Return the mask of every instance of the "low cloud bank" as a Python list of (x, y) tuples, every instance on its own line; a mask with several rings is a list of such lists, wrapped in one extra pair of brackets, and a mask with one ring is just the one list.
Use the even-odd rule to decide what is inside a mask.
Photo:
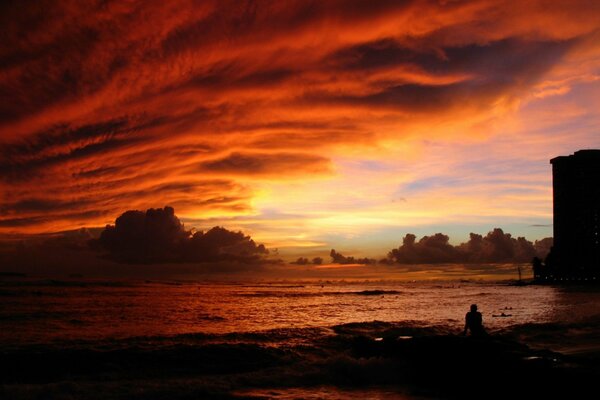
[(295, 261), (290, 264), (303, 265), (307, 265), (311, 264), (316, 265), (320, 265), (323, 263), (323, 259), (320, 257), (315, 257), (310, 260), (304, 257), (300, 257)]
[(471, 232), (469, 241), (456, 246), (449, 243), (449, 237), (441, 232), (431, 236), (425, 236), (418, 240), (414, 234), (407, 234), (399, 247), (391, 250), (382, 262), (387, 263), (414, 264), (457, 263), (524, 263), (529, 262), (535, 257), (545, 258), (553, 243), (553, 238), (546, 238), (532, 242), (523, 237), (514, 238), (510, 233), (504, 233), (502, 229), (496, 228), (484, 236)]
[(240, 232), (233, 232), (221, 227), (214, 227), (206, 232), (200, 231), (186, 230), (184, 226), (176, 216), (173, 208), (168, 206), (161, 209), (150, 209), (145, 212), (134, 210), (127, 211), (117, 218), (114, 225), (107, 225), (98, 239), (91, 241), (92, 248), (107, 251), (107, 257), (121, 262), (136, 263), (209, 262), (230, 261), (249, 263), (263, 261), (269, 251), (261, 244), (257, 245), (250, 237)]
[(345, 256), (333, 249), (330, 252), (330, 256), (332, 259), (332, 263), (337, 264), (360, 264), (367, 265), (376, 263), (376, 259), (362, 258), (356, 258), (352, 256)]

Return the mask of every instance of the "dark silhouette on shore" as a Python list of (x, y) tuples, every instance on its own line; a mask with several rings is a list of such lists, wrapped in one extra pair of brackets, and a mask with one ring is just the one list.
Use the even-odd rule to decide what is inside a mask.
[(543, 260), (538, 257), (534, 257), (532, 260), (532, 266), (534, 277), (538, 277), (542, 275), (544, 271), (544, 265), (542, 261)]
[(569, 156), (561, 156), (551, 159), (553, 178), (553, 226), (554, 244), (544, 263), (539, 259), (534, 258), (532, 262), (535, 278), (538, 282), (573, 281), (598, 281), (600, 277), (600, 150), (580, 150)]
[(465, 325), (463, 334), (466, 335), (468, 330), (472, 336), (484, 336), (486, 333), (483, 326), (482, 314), (479, 312), (476, 304), (472, 304), (470, 307), (470, 311), (466, 313), (465, 320)]

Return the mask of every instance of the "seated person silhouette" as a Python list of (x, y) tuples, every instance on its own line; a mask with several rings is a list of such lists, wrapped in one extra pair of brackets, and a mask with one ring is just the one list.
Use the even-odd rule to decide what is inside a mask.
[(484, 336), (486, 333), (483, 327), (482, 320), (482, 314), (477, 311), (477, 304), (471, 304), (470, 311), (466, 314), (465, 319), (465, 326), (463, 334), (466, 335), (469, 329), (471, 336)]

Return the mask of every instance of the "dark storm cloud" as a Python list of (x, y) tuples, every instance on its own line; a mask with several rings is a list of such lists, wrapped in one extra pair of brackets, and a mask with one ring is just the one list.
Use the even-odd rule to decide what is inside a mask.
[[(406, 84), (402, 85), (389, 87), (382, 91), (372, 94), (364, 96), (355, 96), (333, 97), (325, 96), (324, 101), (329, 104), (336, 103), (358, 106), (393, 108), (399, 108), (403, 110), (415, 112), (416, 111), (426, 113), (447, 108), (452, 106), (468, 95), (464, 90), (462, 84), (439, 85), (431, 86), (423, 85)], [(309, 102), (319, 101), (319, 95), (308, 99)]]
[(427, 38), (423, 38), (423, 46), (405, 47), (400, 43), (387, 39), (360, 45), (340, 51), (329, 60), (334, 70), (339, 72), (352, 71), (367, 74), (375, 71), (400, 67), (412, 68), (432, 76), (447, 74), (455, 74), (464, 76), (457, 82), (448, 83), (430, 82), (412, 83), (408, 82), (376, 81), (373, 85), (373, 93), (362, 95), (353, 95), (323, 92), (308, 93), (303, 101), (325, 105), (342, 104), (354, 106), (394, 108), (406, 111), (427, 113), (446, 110), (459, 106), (470, 106), (489, 107), (498, 96), (511, 90), (519, 90), (530, 85), (546, 70), (556, 63), (573, 45), (575, 41), (530, 41), (519, 39), (505, 39), (489, 43), (464, 46), (439, 48), (437, 52), (426, 51)]
[[(10, 194), (0, 208), (0, 227), (28, 227), (32, 234), (40, 233), (39, 226), (58, 220), (81, 226), (91, 217), (106, 217), (117, 213), (139, 199), (141, 190), (157, 202), (170, 201), (176, 207), (199, 207), (205, 210), (228, 210), (234, 212), (248, 211), (248, 192), (234, 181), (222, 179), (204, 180), (206, 181), (192, 180), (152, 185), (153, 181), (146, 182), (138, 176), (134, 177), (117, 182), (103, 181), (98, 182), (94, 180), (80, 184), (81, 193), (76, 197), (66, 197), (61, 193), (48, 193), (36, 192), (36, 196), (24, 197), (16, 201), (11, 201)], [(101, 207), (96, 207), (100, 200), (94, 196), (97, 191), (103, 193)], [(22, 196), (14, 196), (11, 198), (19, 198)], [(92, 179), (97, 178), (93, 174)]]
[(162, 209), (150, 209), (145, 212), (133, 210), (127, 211), (117, 218), (114, 225), (107, 226), (98, 239), (92, 242), (93, 246), (108, 252), (108, 256), (122, 262), (133, 263), (205, 262), (230, 261), (247, 262), (256, 262), (262, 260), (268, 252), (263, 245), (258, 245), (249, 237), (240, 232), (233, 232), (221, 227), (215, 227), (205, 232), (194, 232), (186, 230), (183, 225), (174, 213), (174, 208), (166, 207)]
[(388, 260), (403, 264), (452, 263), (526, 263), (531, 261), (534, 256), (543, 258), (547, 255), (552, 244), (552, 238), (547, 238), (533, 243), (522, 237), (514, 238), (510, 233), (505, 233), (497, 227), (484, 236), (471, 232), (469, 241), (456, 246), (450, 245), (448, 236), (440, 233), (430, 236), (425, 236), (416, 242), (416, 235), (408, 234), (404, 237), (402, 245), (398, 248), (391, 250), (388, 255)]
[(48, 169), (62, 164), (71, 160), (76, 160), (102, 154), (139, 143), (140, 139), (106, 139), (101, 142), (88, 144), (78, 148), (69, 149), (66, 153), (49, 155), (35, 160), (21, 161), (9, 160), (0, 166), (3, 171), (0, 175), (0, 179), (13, 183), (17, 181), (23, 182), (33, 178), (45, 175)]
[[(55, 126), (44, 132), (37, 133), (25, 140), (8, 144), (0, 144), (0, 154), (3, 158), (0, 162), (0, 179), (14, 180), (28, 179), (46, 169), (69, 161), (91, 157), (98, 154), (109, 153), (117, 149), (139, 143), (142, 139), (135, 136), (137, 132), (161, 125), (165, 119), (157, 118), (147, 121), (139, 121), (139, 119), (121, 118), (74, 128), (66, 124)], [(104, 175), (111, 171), (117, 171), (116, 167), (104, 168)]]
[(507, 38), (482, 45), (474, 44), (466, 46), (443, 48), (444, 56), (443, 61), (431, 64), (423, 63), (424, 69), (433, 71), (446, 70), (458, 72), (469, 72), (478, 73), (476, 80), (493, 80), (513, 82), (524, 84), (529, 80), (538, 78), (540, 73), (553, 65), (575, 44), (574, 40), (557, 41), (553, 40), (531, 40), (512, 38)]
[(111, 175), (121, 170), (121, 168), (115, 167), (102, 167), (100, 168), (96, 168), (88, 170), (81, 171), (73, 174), (73, 178), (94, 178), (101, 177), (107, 175)]
[(450, 72), (477, 73), (477, 79), (490, 79), (511, 80), (523, 75), (532, 75), (545, 67), (554, 63), (574, 44), (573, 40), (560, 41), (550, 40), (530, 40), (519, 38), (509, 38), (483, 43), (475, 43), (467, 45), (439, 47), (435, 49), (428, 48), (426, 44), (435, 41), (429, 36), (425, 36), (417, 40), (406, 43), (388, 38), (368, 43), (363, 43), (342, 49), (331, 55), (324, 61), (334, 69), (345, 70), (379, 70), (397, 66), (414, 66), (431, 73), (446, 73)]
[(287, 150), (292, 149), (308, 151), (316, 148), (327, 147), (330, 142), (344, 141), (351, 137), (355, 137), (355, 143), (366, 143), (373, 139), (373, 134), (356, 129), (343, 131), (324, 130), (319, 132), (279, 132), (267, 133), (260, 135), (256, 135), (251, 144), (254, 148), (267, 150), (271, 149), (276, 150)]
[(278, 153), (272, 154), (262, 153), (233, 153), (223, 158), (205, 162), (200, 165), (200, 171), (206, 171), (246, 175), (256, 175), (277, 173), (296, 174), (303, 174), (311, 171), (318, 172), (324, 172), (330, 169), (329, 160), (323, 157), (307, 154), (295, 153)]
[(35, 226), (41, 223), (46, 222), (50, 219), (49, 217), (37, 216), (36, 217), (14, 218), (6, 218), (0, 219), (0, 227), (22, 227)]
[(23, 217), (9, 218), (0, 218), (0, 227), (4, 227), (9, 228), (13, 227), (26, 228), (32, 228), (35, 232), (39, 226), (45, 223), (58, 220), (67, 221), (74, 225), (76, 225), (83, 221), (93, 218), (103, 217), (107, 214), (106, 210), (89, 210), (85, 211), (74, 211), (67, 213), (58, 212), (54, 215), (50, 215), (46, 212), (44, 212), (40, 215)]
[(349, 23), (367, 20), (388, 13), (401, 11), (415, 1), (389, 1), (367, 2), (354, 0), (350, 1), (335, 1), (327, 2), (303, 1), (284, 1), (280, 2), (262, 1), (241, 2), (237, 1), (221, 1), (218, 7), (210, 7), (198, 20), (186, 22), (168, 34), (161, 42), (161, 53), (168, 56), (208, 47), (206, 37), (217, 41), (246, 40), (250, 42), (273, 39), (273, 35), (284, 35), (292, 39), (295, 34), (300, 34), (307, 29), (318, 29), (319, 25), (338, 19), (345, 20)]
[(54, 126), (43, 132), (36, 133), (22, 142), (17, 142), (10, 145), (3, 145), (1, 149), (3, 156), (17, 161), (21, 159), (35, 159), (52, 149), (76, 142), (93, 140), (104, 137), (111, 137), (122, 133), (127, 124), (127, 120), (123, 118), (81, 126), (74, 129), (67, 124), (61, 124)]
[(76, 209), (83, 205), (79, 202), (75, 201), (63, 201), (47, 199), (41, 199), (32, 198), (28, 199), (24, 199), (11, 204), (6, 205), (6, 209), (19, 213), (35, 211), (48, 211), (53, 210)]
[(82, 3), (61, 1), (42, 0), (35, 2), (8, 2), (1, 17), (3, 42), (11, 45), (0, 48), (0, 57), (3, 61), (0, 71), (10, 78), (0, 84), (0, 96), (6, 95), (11, 98), (11, 102), (2, 102), (0, 106), (0, 122), (11, 122), (26, 118), (49, 107), (66, 105), (103, 90), (117, 76), (129, 67), (132, 57), (139, 61), (137, 48), (141, 47), (143, 38), (134, 38), (127, 34), (127, 20), (132, 21), (125, 11), (141, 12), (140, 5), (132, 4), (120, 7), (114, 2), (95, 1)]
[(221, 66), (193, 77), (170, 90), (176, 90), (188, 87), (193, 87), (207, 89), (217, 89), (221, 90), (245, 88), (264, 87), (283, 83), (284, 81), (294, 77), (294, 70), (287, 68), (281, 68), (256, 72), (244, 73), (245, 66), (241, 65), (230, 64), (226, 66)]
[(326, 62), (336, 69), (359, 70), (375, 70), (393, 66), (410, 64), (422, 66), (425, 65), (437, 65), (440, 67), (444, 66), (443, 60), (433, 52), (421, 51), (414, 47), (409, 48), (390, 38), (386, 38), (367, 43), (362, 43), (341, 49), (332, 54), (327, 57)]
[[(171, 183), (150, 187), (144, 190), (147, 196), (151, 196), (155, 199), (161, 199), (165, 201), (170, 199), (173, 206), (191, 208), (200, 208), (204, 210), (229, 210), (238, 212), (249, 210), (248, 204), (248, 194), (233, 181), (223, 180), (212, 180), (203, 182), (191, 181), (187, 182)], [(118, 198), (122, 203), (128, 199), (133, 200), (139, 197), (138, 191), (131, 191), (118, 194)]]

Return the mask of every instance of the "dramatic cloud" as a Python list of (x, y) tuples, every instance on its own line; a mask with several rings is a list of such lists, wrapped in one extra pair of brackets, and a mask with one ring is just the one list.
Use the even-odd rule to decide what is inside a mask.
[(404, 237), (402, 245), (397, 249), (390, 250), (388, 257), (396, 262), (410, 264), (424, 263), (459, 262), (458, 251), (453, 246), (448, 243), (450, 237), (440, 233), (430, 236), (425, 236), (417, 242), (415, 234), (408, 234)]
[(194, 232), (185, 230), (184, 226), (176, 216), (172, 207), (166, 207), (162, 209), (150, 209), (145, 212), (132, 210), (124, 213), (116, 219), (115, 225), (108, 225), (97, 240), (92, 240), (92, 246), (108, 251), (108, 256), (119, 261), (130, 263), (212, 262), (221, 261), (255, 262), (263, 260), (268, 252), (263, 245), (258, 245), (249, 237), (240, 232), (233, 232), (221, 227), (215, 227), (205, 232)]
[[(412, 0), (408, 1), (262, 1), (212, 0), (136, 1), (98, 0), (84, 2), (43, 0), (35, 2), (2, 2), (0, 15), (0, 235), (51, 232), (105, 225), (124, 209), (146, 209), (171, 203), (185, 223), (224, 225), (241, 229), (271, 246), (298, 247), (318, 243), (327, 249), (358, 233), (388, 232), (386, 247), (399, 231), (389, 232), (390, 226), (461, 226), (460, 233), (509, 221), (530, 238), (532, 224), (548, 225), (551, 214), (547, 159), (583, 147), (598, 147), (597, 114), (600, 85), (600, 3), (586, 0), (564, 2), (487, 0), (455, 1)], [(435, 239), (431, 246), (443, 254), (447, 249)], [(534, 234), (540, 239), (550, 231), (543, 228)]]
[(329, 168), (329, 163), (327, 159), (323, 157), (305, 154), (288, 154), (284, 153), (268, 154), (250, 154), (232, 153), (227, 157), (202, 163), (200, 169), (207, 172), (244, 175), (280, 174), (284, 173), (290, 175), (316, 173), (321, 173), (326, 172)]
[(547, 255), (552, 244), (552, 239), (548, 238), (532, 243), (523, 237), (513, 238), (511, 234), (502, 232), (502, 229), (496, 228), (485, 236), (471, 232), (469, 241), (458, 246), (454, 246), (449, 243), (449, 237), (441, 233), (430, 236), (424, 236), (417, 242), (415, 234), (408, 234), (404, 237), (402, 245), (398, 248), (391, 250), (388, 255), (388, 260), (403, 264), (452, 263), (528, 263), (536, 256), (543, 258)]

